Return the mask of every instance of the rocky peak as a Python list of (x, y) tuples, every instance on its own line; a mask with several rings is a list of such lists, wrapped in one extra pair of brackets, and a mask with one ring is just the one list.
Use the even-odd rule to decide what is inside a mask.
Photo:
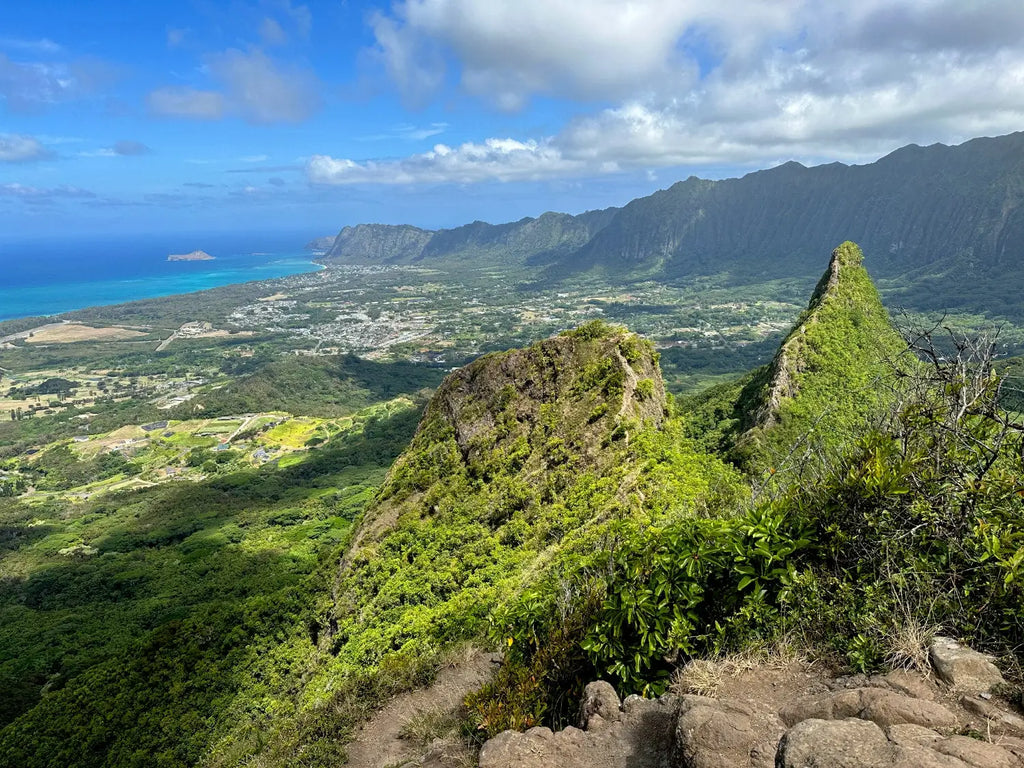
[(464, 460), (478, 460), (483, 452), (532, 434), (546, 420), (563, 439), (577, 446), (590, 462), (598, 460), (597, 452), (615, 430), (630, 420), (660, 427), (666, 407), (664, 386), (651, 344), (632, 334), (613, 327), (593, 324), (579, 330), (551, 338), (530, 347), (483, 357), (452, 374), (442, 385), (427, 411), (441, 417), (451, 428)]
[(820, 279), (805, 310), (779, 348), (771, 364), (751, 381), (741, 398), (745, 406), (745, 430), (738, 443), (755, 453), (772, 448), (773, 444), (795, 446), (815, 432), (822, 440), (840, 442), (861, 426), (885, 396), (886, 383), (906, 345), (894, 329), (864, 266), (860, 248), (848, 240), (833, 250), (828, 268)]
[(828, 306), (844, 304), (846, 309), (870, 314), (876, 322), (888, 325), (888, 317), (868, 276), (862, 265), (863, 255), (854, 243), (848, 241), (833, 250), (828, 267), (813, 292), (807, 308), (780, 347), (771, 364), (767, 394), (755, 412), (754, 423), (766, 429), (779, 420), (784, 400), (795, 398), (800, 392), (802, 374), (811, 367), (812, 358), (826, 352), (814, 337), (823, 335), (812, 330), (810, 338), (807, 331), (814, 326), (829, 322)]
[(370, 507), (355, 539), (356, 545), (386, 534), (401, 515), (432, 507), (429, 501), (443, 488), (465, 483), (469, 496), (489, 487), (497, 477), (534, 491), (551, 484), (556, 474), (603, 473), (620, 462), (632, 435), (641, 430), (661, 428), (667, 412), (667, 398), (656, 354), (651, 343), (621, 328), (596, 321), (525, 348), (489, 354), (450, 374), (430, 401), (411, 444), (393, 466), (375, 504)]
[(354, 226), (346, 226), (337, 235), (326, 258), (348, 263), (383, 263), (412, 260), (420, 255), (435, 233), (408, 225), (361, 224)]

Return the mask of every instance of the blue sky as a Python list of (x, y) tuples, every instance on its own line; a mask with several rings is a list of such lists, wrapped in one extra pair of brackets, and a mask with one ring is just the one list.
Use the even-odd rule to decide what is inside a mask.
[(863, 0), (857, 4), (799, 0), (407, 0), (396, 2), (299, 2), (295, 0), (191, 0), (138, 2), (34, 0), (0, 6), (0, 233), (6, 236), (188, 230), (281, 230), (322, 235), (362, 220), (450, 227), (476, 219), (499, 222), (554, 209), (572, 212), (619, 204), (688, 176), (724, 177), (783, 162), (869, 161), (907, 143), (949, 143), (1024, 129), (1024, 4), (1017, 0)]

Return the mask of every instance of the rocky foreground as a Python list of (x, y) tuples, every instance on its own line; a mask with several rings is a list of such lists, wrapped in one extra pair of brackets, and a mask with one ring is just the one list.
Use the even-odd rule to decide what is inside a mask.
[[(504, 732), (487, 742), (479, 755), (479, 768), (791, 768), (1021, 768), (1024, 764), (1024, 720), (989, 691), (1004, 681), (989, 658), (945, 638), (938, 638), (929, 650), (935, 678), (901, 670), (882, 676), (858, 676), (826, 679), (806, 669), (749, 670), (720, 691), (718, 696), (668, 695), (650, 701), (633, 695), (622, 702), (606, 681), (588, 684), (581, 707), (580, 728), (570, 727), (558, 732), (536, 727), (524, 733)], [(442, 766), (444, 762), (428, 755), (421, 765)]]

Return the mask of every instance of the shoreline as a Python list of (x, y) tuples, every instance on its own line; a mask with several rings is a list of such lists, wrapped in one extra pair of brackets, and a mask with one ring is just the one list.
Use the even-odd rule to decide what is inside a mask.
[(282, 276), (258, 278), (223, 283), (193, 290), (175, 291), (142, 296), (121, 301), (94, 303), (62, 309), (58, 311), (21, 314), (8, 317), (0, 317), (0, 327), (7, 323), (32, 318), (51, 320), (57, 319), (72, 313), (102, 308), (127, 305), (146, 301), (188, 296), (208, 291), (255, 283), (271, 282), (285, 279), (295, 276), (312, 274), (325, 271), (329, 267), (316, 259), (322, 258), (322, 254), (317, 254), (307, 262), (313, 269), (293, 272)]

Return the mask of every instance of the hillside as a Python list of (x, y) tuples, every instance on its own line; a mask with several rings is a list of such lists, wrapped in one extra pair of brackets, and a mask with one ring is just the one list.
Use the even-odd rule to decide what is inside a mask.
[(857, 241), (867, 254), (870, 270), (877, 278), (897, 281), (887, 288), (888, 301), (920, 310), (954, 308), (1020, 317), (1021, 310), (1016, 298), (1024, 281), (1020, 255), (1024, 250), (1024, 132), (995, 138), (978, 138), (957, 146), (907, 146), (867, 165), (828, 164), (809, 168), (793, 162), (733, 179), (710, 181), (693, 177), (620, 208), (571, 216), (551, 213), (509, 224), (491, 225), (479, 222), (456, 229), (436, 232), (378, 225), (347, 226), (336, 239), (328, 258), (341, 262), (401, 262), (475, 258), (547, 265), (549, 280), (600, 269), (624, 279), (642, 275), (674, 280), (726, 272), (737, 283), (817, 275), (820, 255), (846, 239)]
[[(396, 367), (393, 378), (369, 364), (240, 360), (246, 375), (196, 396), (210, 417), (140, 426), (82, 439), (64, 438), (2, 467), (38, 482), (37, 490), (1, 501), (0, 676), (16, 695), (3, 702), (0, 766), (332, 766), (344, 764), (359, 726), (389, 708), (389, 700), (454, 676), (439, 673), (475, 658), (471, 689), (491, 675), (490, 653), (503, 654), (490, 680), (436, 722), (420, 712), (389, 734), (428, 746), (436, 735), (457, 740), (463, 757), (501, 730), (574, 723), (585, 683), (603, 678), (621, 694), (661, 695), (688, 662), (742, 655), (800, 654), (841, 674), (928, 664), (922, 651), (937, 627), (1001, 656), (1011, 685), (1024, 636), (1024, 498), (1020, 494), (1022, 424), (1005, 410), (990, 360), (970, 346), (903, 369), (890, 364), (901, 347), (855, 246), (845, 241), (836, 250), (805, 311), (768, 365), (699, 398), (676, 401), (666, 393), (653, 344), (623, 328), (595, 320), (523, 348), (485, 355), (446, 376), (418, 418), (412, 395), (430, 382)], [(227, 413), (284, 396), (308, 415)], [(906, 380), (895, 408), (879, 384), (897, 372)], [(104, 445), (133, 435), (132, 458), (102, 454)], [(370, 407), (331, 420), (315, 415), (351, 401)], [(96, 471), (112, 472), (109, 486), (87, 482)], [(155, 471), (182, 464), (171, 480)], [(131, 472), (151, 484), (129, 488)]]

